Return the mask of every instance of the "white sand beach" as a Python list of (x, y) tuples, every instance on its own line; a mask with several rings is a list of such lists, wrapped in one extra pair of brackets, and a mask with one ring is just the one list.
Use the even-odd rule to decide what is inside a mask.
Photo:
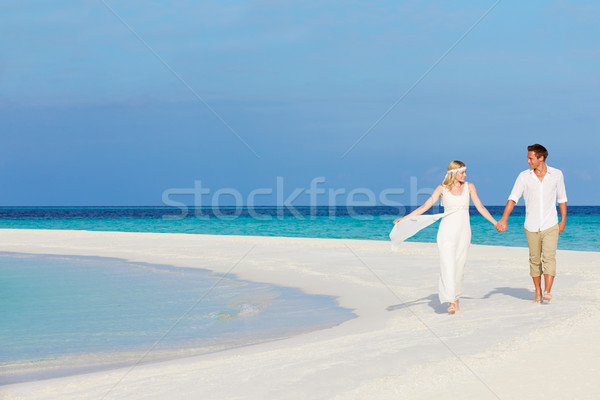
[(437, 299), (438, 257), (436, 244), (405, 243), (398, 252), (392, 252), (388, 241), (138, 233), (43, 230), (0, 230), (0, 251), (7, 252), (115, 257), (132, 261), (209, 269), (221, 274), (234, 274), (242, 279), (300, 288), (308, 293), (336, 296), (341, 306), (352, 309), (358, 317), (334, 327), (279, 340), (192, 357), (33, 382), (0, 386), (0, 398), (8, 399), (426, 399), (598, 399), (600, 369), (600, 309), (599, 304), (600, 252), (558, 251), (558, 273), (553, 290), (554, 298), (550, 304), (534, 305), (531, 280), (528, 274), (528, 251), (524, 248), (471, 245), (466, 269), (461, 311), (451, 317)]

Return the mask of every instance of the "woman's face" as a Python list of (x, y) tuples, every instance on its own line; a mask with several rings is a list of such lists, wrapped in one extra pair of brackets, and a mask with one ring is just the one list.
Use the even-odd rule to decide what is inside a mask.
[(460, 183), (464, 183), (465, 182), (466, 174), (466, 170), (461, 170), (463, 171), (459, 171), (456, 173), (455, 180), (456, 181)]

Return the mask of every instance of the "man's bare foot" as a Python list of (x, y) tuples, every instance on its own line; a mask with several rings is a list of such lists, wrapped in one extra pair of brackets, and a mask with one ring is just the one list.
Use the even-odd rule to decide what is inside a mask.
[(549, 303), (552, 298), (552, 294), (548, 292), (544, 292), (543, 296), (543, 300), (545, 303)]
[(542, 295), (538, 293), (536, 293), (533, 303), (536, 304), (541, 304), (542, 300)]

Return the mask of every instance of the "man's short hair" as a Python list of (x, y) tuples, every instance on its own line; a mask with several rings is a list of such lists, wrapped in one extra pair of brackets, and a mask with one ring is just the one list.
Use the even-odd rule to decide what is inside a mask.
[(544, 157), (544, 161), (546, 161), (548, 156), (548, 152), (546, 148), (543, 145), (539, 144), (534, 144), (527, 147), (528, 152), (529, 151), (533, 151), (538, 159), (543, 156)]

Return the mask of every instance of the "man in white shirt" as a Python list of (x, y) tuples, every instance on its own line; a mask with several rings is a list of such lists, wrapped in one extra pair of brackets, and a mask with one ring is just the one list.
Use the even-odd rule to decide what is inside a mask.
[[(565, 230), (567, 215), (567, 199), (563, 175), (560, 170), (547, 166), (546, 161), (548, 153), (544, 146), (537, 144), (528, 146), (527, 161), (531, 169), (521, 172), (517, 178), (504, 210), (503, 215), (497, 225), (498, 232), (506, 231), (508, 218), (520, 197), (523, 196), (526, 208), (525, 229), (529, 250), (530, 274), (533, 280), (535, 288), (535, 296), (534, 303), (548, 302), (552, 299), (551, 290), (556, 272), (556, 251), (559, 234)], [(561, 218), (559, 223), (556, 208), (556, 202), (559, 207)], [(544, 277), (544, 291), (542, 295), (541, 280), (542, 273)]]

